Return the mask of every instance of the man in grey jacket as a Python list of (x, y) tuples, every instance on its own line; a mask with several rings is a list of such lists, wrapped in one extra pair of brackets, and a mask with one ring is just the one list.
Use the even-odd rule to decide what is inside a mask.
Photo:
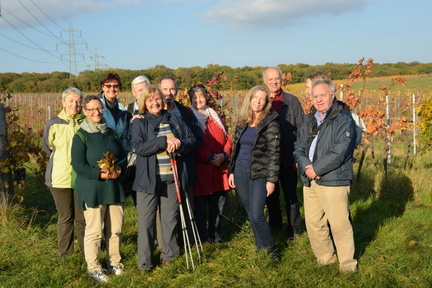
[(306, 225), (307, 231), (316, 259), (315, 264), (320, 265), (327, 265), (339, 261), (339, 267), (342, 272), (357, 273), (357, 260), (353, 258), (355, 252), (353, 231), (350, 217), (348, 200), (352, 178), (353, 155), (356, 138), (356, 125), (350, 113), (344, 109), (335, 99), (335, 87), (332, 81), (325, 79), (319, 79), (313, 83), (311, 95), (314, 107), (313, 111), (306, 116), (296, 142), (294, 156), (297, 161), (303, 184), (304, 204)]

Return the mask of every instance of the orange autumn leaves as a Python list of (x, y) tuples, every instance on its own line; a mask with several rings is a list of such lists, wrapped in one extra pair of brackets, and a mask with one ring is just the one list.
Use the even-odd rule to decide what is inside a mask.
[(99, 167), (103, 170), (101, 171), (108, 173), (108, 176), (113, 176), (113, 178), (117, 178), (117, 172), (115, 168), (117, 159), (115, 158), (114, 154), (111, 153), (107, 151), (107, 152), (104, 153), (102, 159), (97, 162)]

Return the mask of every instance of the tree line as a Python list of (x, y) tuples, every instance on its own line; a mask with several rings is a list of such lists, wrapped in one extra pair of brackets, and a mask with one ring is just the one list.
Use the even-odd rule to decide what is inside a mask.
[[(71, 86), (76, 87), (85, 92), (96, 91), (100, 90), (99, 82), (106, 74), (111, 72), (120, 74), (123, 84), (123, 91), (129, 91), (131, 82), (137, 75), (146, 75), (155, 85), (162, 76), (174, 76), (178, 81), (180, 89), (185, 89), (192, 84), (205, 83), (217, 75), (225, 81), (219, 81), (212, 87), (219, 90), (246, 90), (256, 85), (262, 84), (262, 72), (266, 67), (260, 66), (235, 68), (212, 64), (205, 67), (193, 66), (195, 67), (171, 69), (161, 64), (148, 69), (138, 70), (112, 69), (96, 70), (88, 70), (81, 72), (77, 75), (71, 75), (67, 72), (35, 73), (0, 73), (0, 91), (4, 93), (29, 93), (44, 92), (58, 93)], [(306, 75), (319, 70), (332, 74), (332, 79), (345, 79), (352, 71), (356, 64), (349, 64), (327, 63), (323, 65), (311, 65), (299, 63), (289, 65), (283, 64), (277, 65), (283, 73), (289, 73), (289, 83), (298, 83), (303, 82)], [(432, 63), (406, 62), (374, 64), (374, 70), (370, 77), (405, 75), (432, 74)]]

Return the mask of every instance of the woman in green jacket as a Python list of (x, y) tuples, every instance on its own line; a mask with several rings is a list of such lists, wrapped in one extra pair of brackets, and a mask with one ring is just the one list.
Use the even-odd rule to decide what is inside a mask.
[(120, 246), (122, 236), (123, 218), (123, 213), (125, 198), (120, 178), (122, 172), (126, 167), (126, 154), (115, 131), (108, 127), (103, 114), (103, 107), (100, 98), (91, 94), (84, 99), (84, 113), (86, 117), (73, 139), (72, 150), (72, 166), (77, 175), (76, 186), (79, 208), (83, 210), (86, 222), (84, 242), (84, 252), (90, 278), (98, 282), (107, 282), (109, 279), (99, 260), (102, 237), (104, 231), (107, 251), (106, 259), (108, 271), (115, 275), (122, 275), (124, 267), (121, 263)]
[(71, 162), (71, 150), (72, 140), (75, 133), (79, 128), (79, 124), (85, 117), (81, 113), (81, 107), (83, 96), (82, 92), (74, 87), (68, 87), (62, 94), (62, 102), (63, 108), (59, 115), (48, 120), (45, 127), (43, 137), (43, 147), (49, 158), (45, 176), (45, 182), (53, 196), (58, 214), (58, 242), (59, 256), (64, 257), (74, 252), (74, 220), (77, 228), (77, 237), (80, 251), (83, 251), (84, 247), (83, 243), (85, 224), (83, 212), (79, 210), (77, 206), (76, 193), (73, 188), (71, 176), (72, 169)]

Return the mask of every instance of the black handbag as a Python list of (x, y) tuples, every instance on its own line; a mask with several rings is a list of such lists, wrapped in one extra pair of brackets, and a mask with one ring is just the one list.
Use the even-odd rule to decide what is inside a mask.
[(127, 165), (124, 177), (122, 182), (124, 190), (125, 196), (127, 197), (133, 190), (132, 188), (136, 173), (136, 164), (137, 154), (134, 152), (129, 152), (127, 156)]

